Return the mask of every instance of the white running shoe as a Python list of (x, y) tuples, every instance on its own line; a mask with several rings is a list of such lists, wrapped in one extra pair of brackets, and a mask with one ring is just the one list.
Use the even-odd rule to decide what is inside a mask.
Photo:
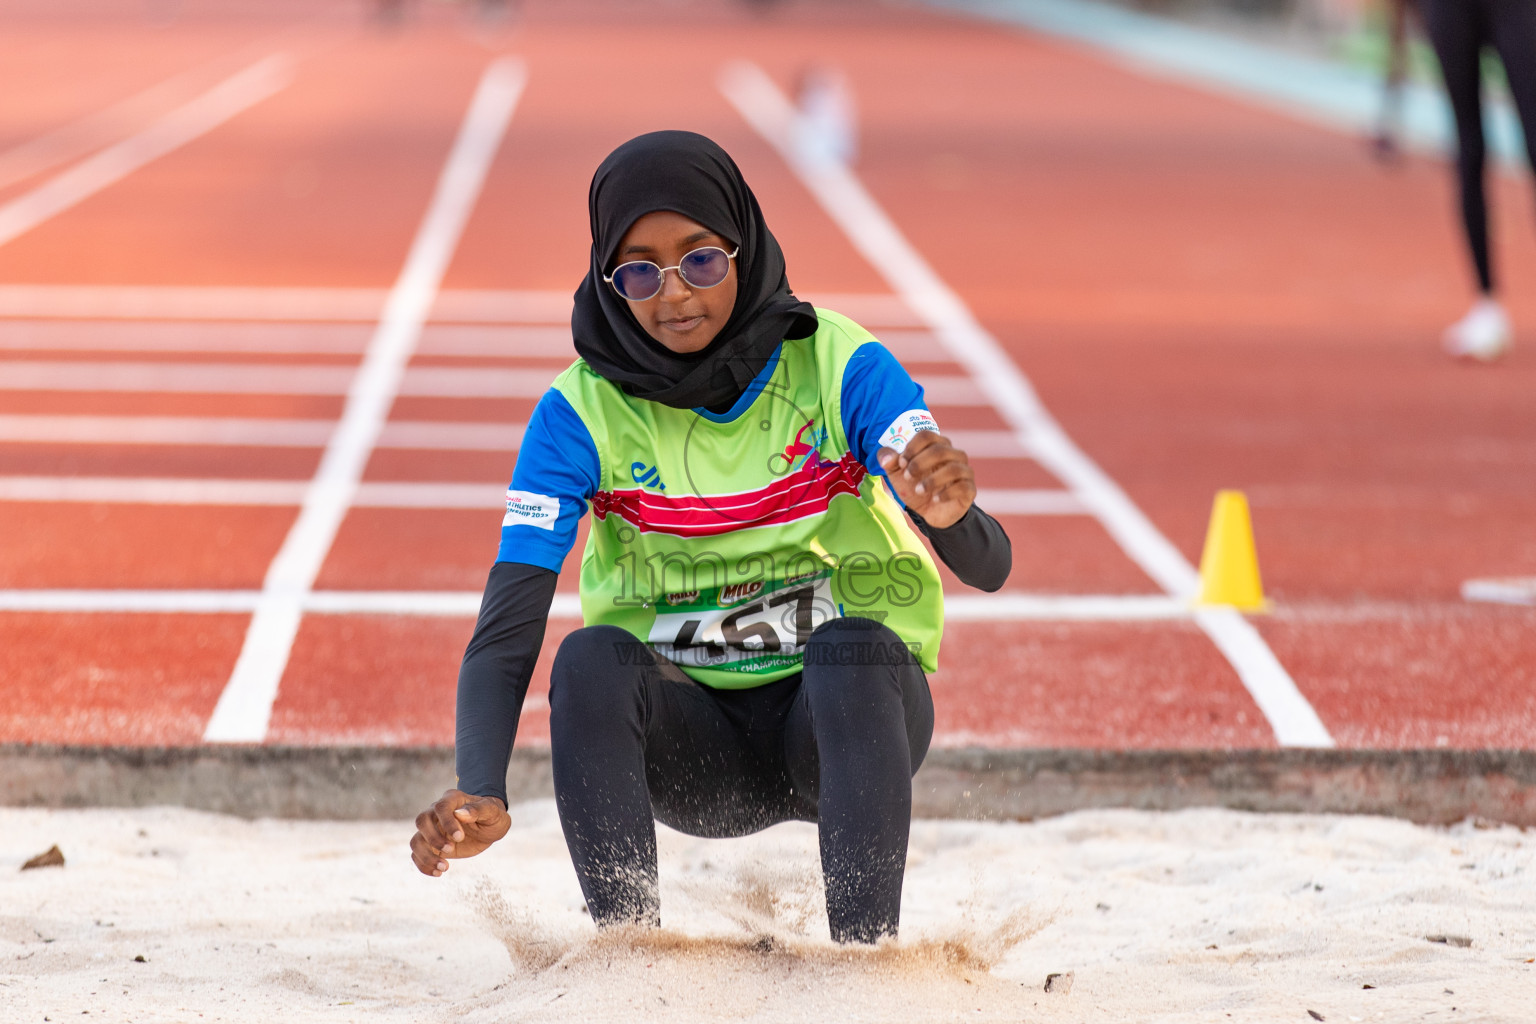
[(1483, 298), (1476, 303), (1468, 314), (1447, 329), (1443, 337), (1443, 345), (1447, 353), (1458, 358), (1470, 358), (1486, 362), (1496, 360), (1509, 349), (1512, 339), (1512, 329), (1509, 318), (1500, 303), (1490, 298)]

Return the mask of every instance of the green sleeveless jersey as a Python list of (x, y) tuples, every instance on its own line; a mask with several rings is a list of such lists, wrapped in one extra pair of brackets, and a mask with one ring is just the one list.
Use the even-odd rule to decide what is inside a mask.
[[(617, 625), (665, 656), (702, 685), (748, 689), (801, 670), (805, 645), (813, 628), (835, 616), (862, 616), (881, 621), (903, 641), (926, 671), (935, 671), (943, 617), (942, 589), (935, 565), (882, 476), (870, 473), (851, 449), (842, 408), (844, 373), (855, 351), (875, 338), (840, 314), (818, 309), (820, 327), (810, 339), (785, 341), (770, 372), (760, 378), (728, 419), (631, 397), (578, 360), (553, 383), (588, 430), (598, 455), (599, 483), (590, 503), (593, 520), (580, 569), (580, 599), (585, 623)], [(865, 648), (828, 654), (842, 660), (899, 657), (900, 653)], [(905, 444), (903, 425), (880, 423), (888, 443)], [(524, 503), (518, 521), (532, 514)]]

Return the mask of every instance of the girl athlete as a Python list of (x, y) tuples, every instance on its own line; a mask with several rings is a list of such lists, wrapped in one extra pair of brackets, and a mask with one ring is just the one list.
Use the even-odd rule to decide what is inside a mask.
[(1448, 329), (1444, 341), (1448, 353), (1484, 360), (1496, 359), (1507, 350), (1513, 337), (1509, 318), (1497, 299), (1489, 252), (1484, 180), (1485, 143), (1481, 105), (1483, 48), (1491, 45), (1501, 58), (1522, 125), (1529, 161), (1536, 167), (1536, 0), (1419, 0), (1424, 23), (1442, 69), (1444, 83), (1455, 116), (1458, 140), (1457, 168), (1462, 219), (1481, 293), (1469, 314)]
[(934, 671), (942, 626), (942, 594), (934, 563), (905, 520), (911, 520), (963, 582), (993, 591), (1007, 579), (1012, 551), (1002, 528), (976, 505), (974, 476), (965, 456), (939, 432), (918, 386), (879, 342), (847, 317), (800, 302), (789, 290), (782, 253), (732, 158), (702, 135), (671, 131), (643, 135), (619, 147), (599, 166), (590, 188), (591, 264), (575, 298), (572, 326), (578, 359), (539, 401), (526, 431), (507, 496), (500, 550), (460, 672), (456, 729), (458, 784), (418, 817), (411, 856), (423, 874), (442, 875), (451, 859), (478, 854), (508, 832), (505, 779), (514, 734), (563, 560), (585, 509), (594, 515), (579, 575), (584, 625), (564, 639), (551, 667), (551, 753), (558, 814), (588, 908), (596, 924), (660, 923), (655, 820), (700, 837), (740, 836), (791, 819), (817, 821), (831, 934), (836, 941), (872, 942), (897, 931), (910, 816), (911, 780), (931, 741), (933, 708), (925, 673)]

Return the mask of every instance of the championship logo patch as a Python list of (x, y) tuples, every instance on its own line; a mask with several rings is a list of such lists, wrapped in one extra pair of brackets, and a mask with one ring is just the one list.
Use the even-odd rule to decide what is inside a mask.
[(506, 494), (506, 512), (502, 523), (503, 527), (519, 525), (529, 526), (552, 531), (559, 516), (560, 509), (558, 498), (527, 492), (508, 490)]
[(937, 423), (929, 412), (923, 409), (913, 409), (902, 413), (896, 418), (881, 436), (879, 442), (881, 446), (891, 448), (900, 453), (920, 431), (939, 431)]

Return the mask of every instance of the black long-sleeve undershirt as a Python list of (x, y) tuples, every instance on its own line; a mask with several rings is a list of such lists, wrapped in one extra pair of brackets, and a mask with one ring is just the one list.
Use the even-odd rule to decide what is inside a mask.
[(543, 639), (558, 575), (549, 569), (521, 563), (499, 562), (490, 571), (475, 629), (462, 661), (458, 679), (456, 706), (456, 764), (459, 789), (472, 794), (494, 796), (507, 803), (505, 780), (519, 718)]
[(1011, 543), (1001, 525), (974, 502), (961, 519), (947, 528), (935, 528), (910, 509), (906, 512), (931, 543), (938, 557), (966, 585), (988, 592), (995, 592), (1003, 586), (1011, 570)]
[[(459, 788), (471, 794), (494, 796), (507, 803), (505, 780), (519, 718), (544, 636), (548, 614), (556, 588), (557, 574), (550, 570), (521, 563), (501, 562), (491, 568), (476, 625), (459, 670), (456, 708), (456, 762)], [(1000, 523), (974, 504), (958, 522), (946, 528), (935, 528), (908, 509), (908, 513), (944, 563), (965, 584), (990, 592), (1001, 588), (1011, 569), (1011, 544)]]

